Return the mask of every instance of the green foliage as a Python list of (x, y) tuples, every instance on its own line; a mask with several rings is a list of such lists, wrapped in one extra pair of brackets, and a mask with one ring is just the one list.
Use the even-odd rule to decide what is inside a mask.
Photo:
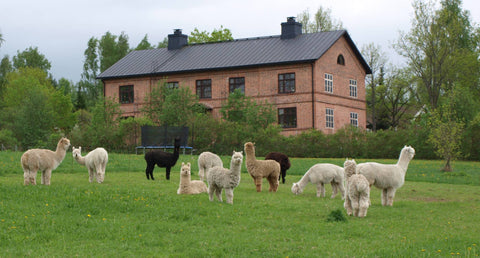
[(126, 55), (127, 55), (129, 51), (128, 36), (123, 32), (118, 36), (114, 35), (107, 31), (101, 38), (98, 43), (99, 63), (100, 72), (104, 71)]
[(339, 30), (343, 29), (343, 23), (339, 20), (335, 20), (331, 15), (331, 9), (320, 6), (317, 11), (314, 15), (313, 20), (310, 17), (310, 13), (308, 9), (297, 15), (298, 19), (298, 22), (302, 23), (302, 33), (314, 33), (324, 31), (328, 31)]
[(38, 68), (46, 72), (48, 72), (49, 71), (51, 67), (51, 63), (47, 60), (43, 54), (39, 53), (38, 48), (38, 47), (30, 47), (28, 48), (22, 52), (17, 51), (17, 55), (12, 58), (13, 66), (16, 69), (29, 67), (30, 68)]
[(137, 46), (135, 49), (136, 50), (144, 50), (151, 49), (155, 48), (148, 42), (148, 35), (146, 34), (142, 40)]
[(223, 28), (223, 24), (219, 29), (215, 29), (210, 33), (206, 31), (200, 31), (196, 28), (191, 32), (189, 37), (188, 40), (190, 44), (196, 43), (200, 43), (215, 42), (233, 40), (232, 34), (230, 30), (226, 28)]
[(328, 214), (326, 221), (329, 222), (347, 222), (347, 219), (344, 213), (341, 209), (337, 209), (332, 211)]
[(0, 150), (2, 150), (1, 148), (9, 148), (11, 149), (18, 144), (18, 142), (14, 135), (13, 131), (12, 131), (8, 129), (0, 129), (0, 146)]
[(70, 95), (64, 95), (63, 92), (55, 90), (47, 76), (46, 72), (38, 68), (21, 68), (7, 75), (7, 82), (2, 101), (3, 102), (2, 119), (5, 123), (4, 127), (15, 133), (15, 136), (23, 147), (28, 147), (45, 146), (51, 134), (56, 130), (58, 130), (64, 133), (68, 133), (75, 123), (75, 119), (72, 113), (72, 107)]

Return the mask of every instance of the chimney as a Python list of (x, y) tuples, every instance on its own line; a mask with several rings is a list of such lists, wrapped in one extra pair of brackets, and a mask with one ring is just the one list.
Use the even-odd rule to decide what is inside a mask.
[(188, 36), (183, 34), (181, 29), (175, 29), (173, 34), (169, 34), (168, 37), (168, 50), (173, 50), (180, 49), (184, 46), (188, 45)]
[(295, 17), (287, 17), (287, 22), (281, 23), (282, 30), (281, 33), (281, 39), (287, 39), (294, 38), (297, 36), (302, 34), (302, 24), (295, 21)]

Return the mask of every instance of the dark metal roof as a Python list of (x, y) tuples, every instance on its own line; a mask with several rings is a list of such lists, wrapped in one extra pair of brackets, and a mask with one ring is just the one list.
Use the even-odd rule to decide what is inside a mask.
[(189, 45), (177, 50), (169, 50), (165, 48), (135, 51), (131, 52), (99, 75), (97, 79), (107, 79), (133, 77), (200, 71), (238, 68), (282, 64), (312, 62), (319, 59), (337, 40), (344, 36), (368, 74), (372, 72), (348, 34), (344, 29), (339, 31), (323, 32), (308, 34), (303, 34), (291, 39), (282, 39), (278, 36), (240, 39), (232, 41)]

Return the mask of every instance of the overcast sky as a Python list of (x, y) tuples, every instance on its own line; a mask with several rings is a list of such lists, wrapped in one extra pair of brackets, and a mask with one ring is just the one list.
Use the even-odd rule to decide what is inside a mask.
[[(218, 0), (177, 0), (173, 1), (143, 0), (132, 1), (122, 0), (86, 0), (80, 1), (52, 0), (2, 0), (0, 7), (0, 32), (5, 40), (0, 48), (0, 59), (7, 54), (10, 58), (29, 47), (36, 47), (52, 64), (51, 72), (56, 79), (67, 78), (75, 83), (80, 80), (84, 59), (84, 52), (91, 37), (99, 38), (108, 31), (115, 35), (120, 35), (122, 31), (129, 36), (130, 47), (134, 49), (147, 33), (150, 43), (155, 45), (177, 29), (182, 29), (184, 34), (189, 35), (194, 28), (210, 32), (223, 26), (231, 31), (235, 39), (252, 37), (278, 35), (281, 31), (280, 23), (285, 22), (287, 17), (295, 16), (308, 8), (312, 16), (320, 6), (330, 9), (333, 18), (342, 22), (359, 49), (372, 42), (381, 46), (383, 51), (388, 53), (392, 62), (398, 64), (402, 62), (391, 47), (392, 43), (399, 38), (399, 31), (409, 31), (413, 13), (412, 0), (244, 0), (240, 1)], [(463, 9), (470, 11), (471, 20), (476, 24), (480, 23), (480, 0), (463, 0)]]

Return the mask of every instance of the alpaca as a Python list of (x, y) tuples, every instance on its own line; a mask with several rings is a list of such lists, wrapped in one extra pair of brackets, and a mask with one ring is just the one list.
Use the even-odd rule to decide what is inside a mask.
[(50, 185), (51, 176), (52, 170), (56, 169), (61, 163), (65, 157), (66, 152), (70, 145), (70, 141), (66, 138), (62, 137), (59, 141), (55, 152), (45, 149), (31, 149), (26, 151), (21, 157), (21, 164), (24, 171), (24, 185), (33, 184), (31, 185), (36, 185), (36, 178), (37, 172), (39, 169), (42, 173), (41, 184)]
[(343, 200), (345, 197), (345, 191), (343, 183), (344, 179), (344, 172), (342, 167), (332, 164), (324, 163), (320, 163), (312, 166), (297, 183), (293, 183), (291, 190), (293, 194), (301, 194), (308, 183), (316, 184), (317, 189), (316, 197), (325, 197), (325, 189), (324, 184), (330, 183), (332, 187), (332, 193), (331, 198), (335, 197), (338, 191), (340, 191)]
[(202, 181), (206, 179), (207, 177), (208, 169), (209, 169), (215, 166), (223, 167), (223, 163), (220, 157), (217, 155), (211, 152), (202, 152), (199, 156), (198, 158), (199, 176)]
[(344, 163), (344, 168), (346, 179), (346, 195), (344, 205), (348, 215), (352, 215), (358, 217), (365, 217), (370, 203), (370, 188), (368, 180), (362, 175), (356, 173), (356, 164), (355, 160), (349, 160), (347, 159)]
[(79, 164), (87, 167), (89, 175), (89, 182), (92, 183), (95, 176), (97, 183), (103, 183), (105, 175), (105, 171), (108, 160), (108, 155), (107, 151), (103, 148), (97, 148), (90, 152), (84, 157), (81, 156), (81, 147), (78, 148), (72, 147), (72, 153), (74, 158)]
[(255, 154), (255, 148), (253, 143), (247, 142), (244, 146), (245, 153), (246, 157), (246, 166), (248, 172), (254, 180), (256, 187), (257, 192), (262, 192), (262, 179), (266, 177), (270, 185), (269, 192), (276, 192), (278, 188), (280, 171), (281, 170), (280, 165), (277, 161), (273, 160), (257, 160)]
[(171, 167), (175, 166), (176, 163), (179, 157), (180, 142), (180, 138), (175, 138), (174, 143), (174, 150), (173, 154), (159, 150), (153, 150), (145, 154), (144, 158), (145, 158), (147, 164), (146, 171), (146, 175), (147, 179), (151, 179), (154, 180), (153, 173), (155, 167), (155, 163), (159, 167), (166, 167), (166, 179), (169, 180), (170, 176)]
[[(282, 153), (276, 152), (271, 152), (266, 155), (265, 160), (274, 160), (278, 162), (280, 164), (281, 168), (281, 173), (282, 183), (285, 184), (286, 171), (291, 167), (291, 164), (289, 160), (288, 156)], [(280, 176), (279, 179), (280, 181)]]
[(189, 161), (186, 165), (183, 161), (182, 163), (180, 173), (180, 180), (179, 187), (177, 191), (177, 194), (197, 194), (205, 192), (207, 192), (207, 188), (206, 184), (202, 181), (198, 180), (191, 180), (191, 164)]
[(382, 189), (382, 206), (392, 206), (396, 190), (404, 184), (405, 175), (408, 168), (408, 164), (413, 158), (415, 154), (415, 149), (409, 146), (405, 146), (401, 151), (397, 164), (381, 164), (374, 162), (370, 162), (358, 164), (356, 169), (357, 173), (365, 176), (369, 182), (370, 186), (375, 185), (377, 188)]
[(233, 151), (233, 154), (231, 159), (230, 170), (219, 166), (212, 167), (207, 174), (208, 190), (209, 196), (209, 200), (213, 202), (214, 196), (214, 192), (219, 201), (222, 202), (222, 189), (225, 189), (226, 202), (233, 205), (233, 192), (234, 188), (238, 186), (240, 182), (241, 174), (241, 167), (243, 160), (243, 156), (242, 152), (237, 152)]

